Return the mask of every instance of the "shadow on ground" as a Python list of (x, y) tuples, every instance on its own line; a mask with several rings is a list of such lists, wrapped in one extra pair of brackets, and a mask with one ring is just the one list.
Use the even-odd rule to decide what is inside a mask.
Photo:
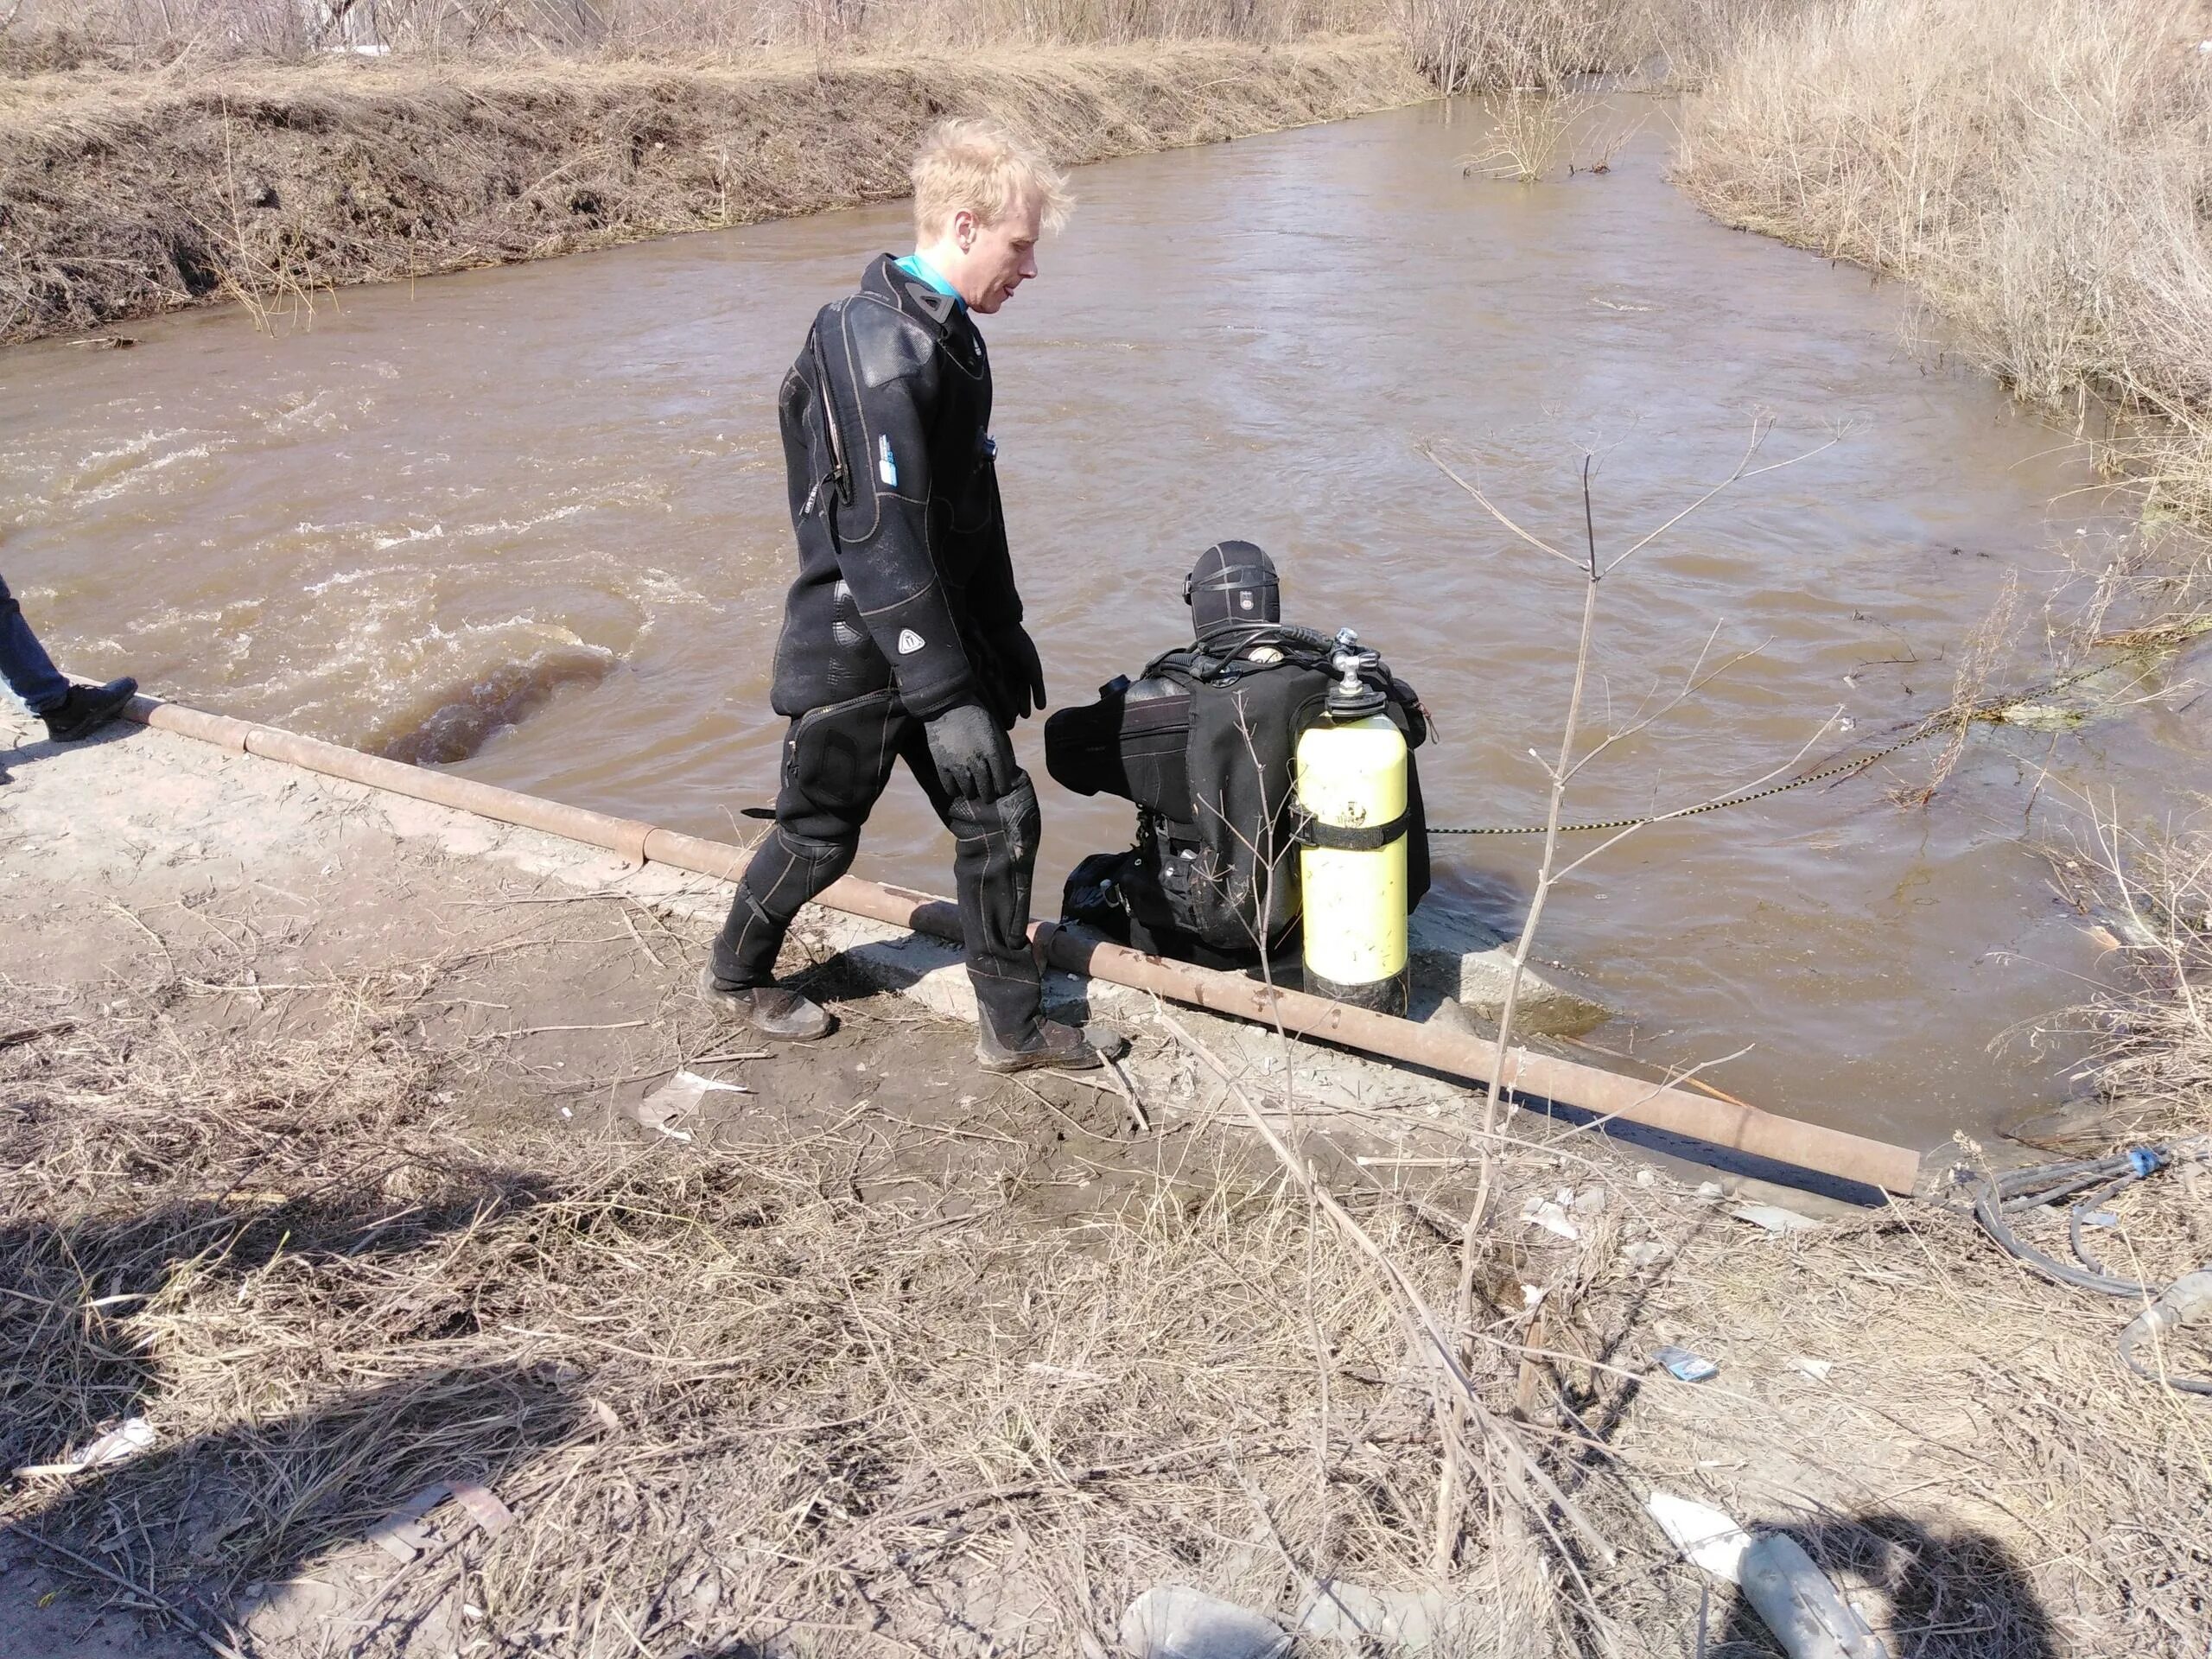
[[(1834, 1578), (1871, 1585), (1889, 1601), (1890, 1659), (2056, 1659), (2060, 1651), (2055, 1631), (2021, 1565), (2005, 1543), (1971, 1529), (1939, 1532), (1898, 1514), (1876, 1513), (1781, 1529)], [(1710, 1659), (1764, 1659), (1782, 1650), (1757, 1614), (1738, 1592), (1719, 1618)]]

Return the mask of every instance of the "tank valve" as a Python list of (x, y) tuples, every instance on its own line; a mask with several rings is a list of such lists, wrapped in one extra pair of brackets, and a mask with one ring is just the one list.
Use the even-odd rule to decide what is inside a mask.
[(1347, 626), (1338, 632), (1330, 661), (1331, 669), (1340, 677), (1329, 693), (1326, 711), (1333, 720), (1357, 720), (1382, 712), (1388, 701), (1383, 692), (1365, 682), (1364, 674), (1381, 666), (1380, 652), (1359, 646), (1356, 631)]

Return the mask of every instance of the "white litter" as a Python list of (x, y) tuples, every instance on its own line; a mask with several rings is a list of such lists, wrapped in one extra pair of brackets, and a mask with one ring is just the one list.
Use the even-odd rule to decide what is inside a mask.
[(128, 1460), (152, 1449), (157, 1440), (156, 1431), (144, 1416), (134, 1416), (59, 1462), (19, 1466), (14, 1472), (17, 1477), (66, 1476)]
[(1781, 1206), (1753, 1203), (1737, 1205), (1730, 1213), (1733, 1218), (1752, 1224), (1777, 1235), (1818, 1230), (1821, 1224), (1819, 1221)]
[(1738, 1583), (1743, 1555), (1751, 1544), (1751, 1537), (1728, 1514), (1692, 1499), (1655, 1489), (1646, 1501), (1646, 1510), (1684, 1558), (1694, 1565), (1731, 1585)]
[(709, 1078), (685, 1069), (677, 1072), (671, 1080), (638, 1103), (632, 1109), (632, 1116), (643, 1126), (685, 1142), (691, 1138), (689, 1133), (671, 1127), (674, 1120), (696, 1109), (708, 1093), (721, 1091), (741, 1093), (753, 1092), (742, 1085)]
[(1540, 1198), (1532, 1195), (1524, 1205), (1521, 1216), (1522, 1222), (1538, 1226), (1569, 1242), (1580, 1241), (1580, 1232), (1569, 1216), (1568, 1207), (1573, 1198), (1571, 1191), (1562, 1190), (1561, 1198), (1567, 1200)]
[(1787, 1362), (1791, 1368), (1816, 1381), (1826, 1382), (1833, 1369), (1834, 1361), (1794, 1355), (1789, 1357)]

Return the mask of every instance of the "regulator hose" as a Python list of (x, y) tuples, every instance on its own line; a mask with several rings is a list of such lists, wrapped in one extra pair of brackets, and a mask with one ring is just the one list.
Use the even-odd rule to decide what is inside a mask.
[[(2138, 1353), (2146, 1340), (2160, 1340), (2180, 1328), (2212, 1322), (2212, 1265), (2185, 1274), (2163, 1291), (2112, 1274), (2090, 1253), (2084, 1235), (2085, 1213), (2180, 1158), (2206, 1159), (2212, 1144), (2193, 1142), (2177, 1147), (2141, 1147), (2110, 1157), (2046, 1165), (1992, 1176), (1962, 1172), (1961, 1178), (1974, 1188), (1974, 1213), (1983, 1230), (2005, 1250), (2060, 1284), (2148, 1305), (2121, 1332), (2116, 1344), (2123, 1363), (2137, 1375), (2191, 1395), (2212, 1397), (2212, 1380), (2178, 1375), (2147, 1365)], [(2060, 1260), (2020, 1240), (2007, 1217), (2057, 1205), (2066, 1203), (2072, 1262)]]

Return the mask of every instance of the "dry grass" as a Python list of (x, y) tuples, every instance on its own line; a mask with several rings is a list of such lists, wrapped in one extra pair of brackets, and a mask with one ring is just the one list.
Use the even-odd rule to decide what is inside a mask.
[[(1719, 73), (1688, 127), (1678, 177), (1697, 200), (1720, 218), (1907, 278), (1918, 284), (1961, 353), (2037, 405), (2063, 412), (2152, 484), (2153, 506), (2200, 516), (2212, 509), (2212, 256), (2205, 220), (2212, 193), (2212, 75), (2186, 16), (2162, 0), (1845, 0), (1787, 16), (1746, 38)], [(2109, 430), (2107, 410), (2126, 418)]]
[(2089, 1044), (2094, 1085), (2114, 1121), (2139, 1136), (2212, 1135), (2212, 833), (2202, 800), (2192, 820), (2164, 830), (2130, 830), (2108, 811), (2090, 810), (2079, 843), (2051, 855), (2058, 888), (2107, 936), (2111, 947), (2103, 966), (2106, 987), (2094, 1001), (2056, 1022), (2057, 1030)]
[[(10, 1465), (53, 1458), (130, 1411), (160, 1425), (161, 1450), (99, 1480), (20, 1484), (3, 1510), (171, 1599), (201, 1597), (218, 1619), (248, 1584), (282, 1580), (435, 1480), (485, 1479), (523, 1518), (495, 1548), (473, 1532), (394, 1592), (371, 1651), (405, 1649), (462, 1591), (520, 1650), (675, 1653), (783, 1629), (817, 1638), (810, 1651), (967, 1651), (963, 1624), (1027, 1633), (1004, 1651), (1065, 1653), (1113, 1624), (1136, 1586), (1164, 1579), (1271, 1605), (1319, 1566), (1365, 1583), (1402, 1584), (1426, 1546), (1424, 1412), (1402, 1404), (1405, 1333), (1367, 1264), (1312, 1231), (1306, 1206), (1246, 1182), (1170, 1181), (1147, 1206), (1061, 1229), (1025, 1217), (997, 1181), (905, 1183), (902, 1198), (861, 1202), (854, 1181), (871, 1147), (866, 1124), (705, 1154), (665, 1142), (487, 1135), (443, 1109), (457, 1079), (410, 1033), (427, 974), (345, 985), (318, 1035), (212, 1048), (157, 1013), (134, 1014), (1, 1051), (10, 1105), (0, 1145), (0, 1452)], [(1377, 1224), (1401, 1245), (1414, 1224), (1386, 1214)]]
[(51, 77), (0, 89), (0, 196), (11, 221), (0, 265), (0, 341), (90, 326), (242, 292), (274, 306), (334, 285), (482, 265), (903, 195), (907, 162), (921, 130), (947, 109), (993, 113), (1024, 130), (1065, 163), (1208, 141), (1406, 103), (1425, 92), (1393, 45), (1366, 40), (1263, 49), (1223, 43), (976, 58), (681, 67), (639, 61), (232, 67), (219, 75)]
[[(287, 1578), (384, 1586), (359, 1652), (442, 1653), (486, 1634), (512, 1651), (591, 1656), (753, 1652), (772, 1636), (807, 1654), (1100, 1652), (1137, 1589), (1174, 1581), (1291, 1614), (1315, 1578), (1438, 1593), (1453, 1655), (1689, 1654), (1700, 1592), (1637, 1508), (1655, 1484), (1793, 1530), (1889, 1624), (1898, 1659), (2054, 1659), (2056, 1655), (2192, 1655), (2212, 1570), (2212, 1471), (2201, 1415), (2117, 1370), (2112, 1309), (2029, 1281), (1950, 1213), (1927, 1207), (1777, 1241), (1663, 1185), (1646, 1187), (1529, 1119), (1499, 1160), (1502, 1216), (1565, 1183), (1605, 1195), (1572, 1244), (1507, 1221), (1482, 1245), (1472, 1385), (1558, 1483), (1611, 1559), (1482, 1457), (1450, 1578), (1427, 1575), (1439, 1459), (1435, 1376), (1388, 1276), (1213, 1128), (1203, 1102), (1168, 1143), (1179, 1164), (1138, 1194), (1046, 1220), (1015, 1168), (980, 1164), (887, 1181), (868, 1116), (690, 1146), (611, 1131), (540, 1135), (469, 1107), (485, 1077), (423, 1035), (423, 998), (467, 991), (447, 963), (336, 982), (281, 1036), (213, 1043), (181, 1011), (132, 1006), (0, 1049), (0, 1455), (48, 1460), (135, 1411), (160, 1426), (158, 1450), (102, 1476), (16, 1482), (0, 1510), (216, 1629)], [(1465, 1177), (1429, 1168), (1461, 1132), (1426, 1119), (1407, 1166), (1358, 1174), (1329, 1137), (1277, 1117), (1408, 1282), (1442, 1306), (1456, 1282)], [(519, 1517), (497, 1541), (440, 1510), (432, 1552), (404, 1573), (354, 1541), (416, 1491), (456, 1477), (484, 1480)], [(2159, 1271), (2212, 1243), (2171, 1186), (2138, 1188), (2126, 1236)], [(1720, 1359), (1719, 1385), (1676, 1386), (1647, 1363), (1665, 1339)], [(1716, 1605), (1709, 1659), (1766, 1652), (1747, 1611)], [(1829, 1386), (1789, 1370), (1790, 1353), (1834, 1361)], [(257, 1625), (257, 1652), (295, 1650)]]

